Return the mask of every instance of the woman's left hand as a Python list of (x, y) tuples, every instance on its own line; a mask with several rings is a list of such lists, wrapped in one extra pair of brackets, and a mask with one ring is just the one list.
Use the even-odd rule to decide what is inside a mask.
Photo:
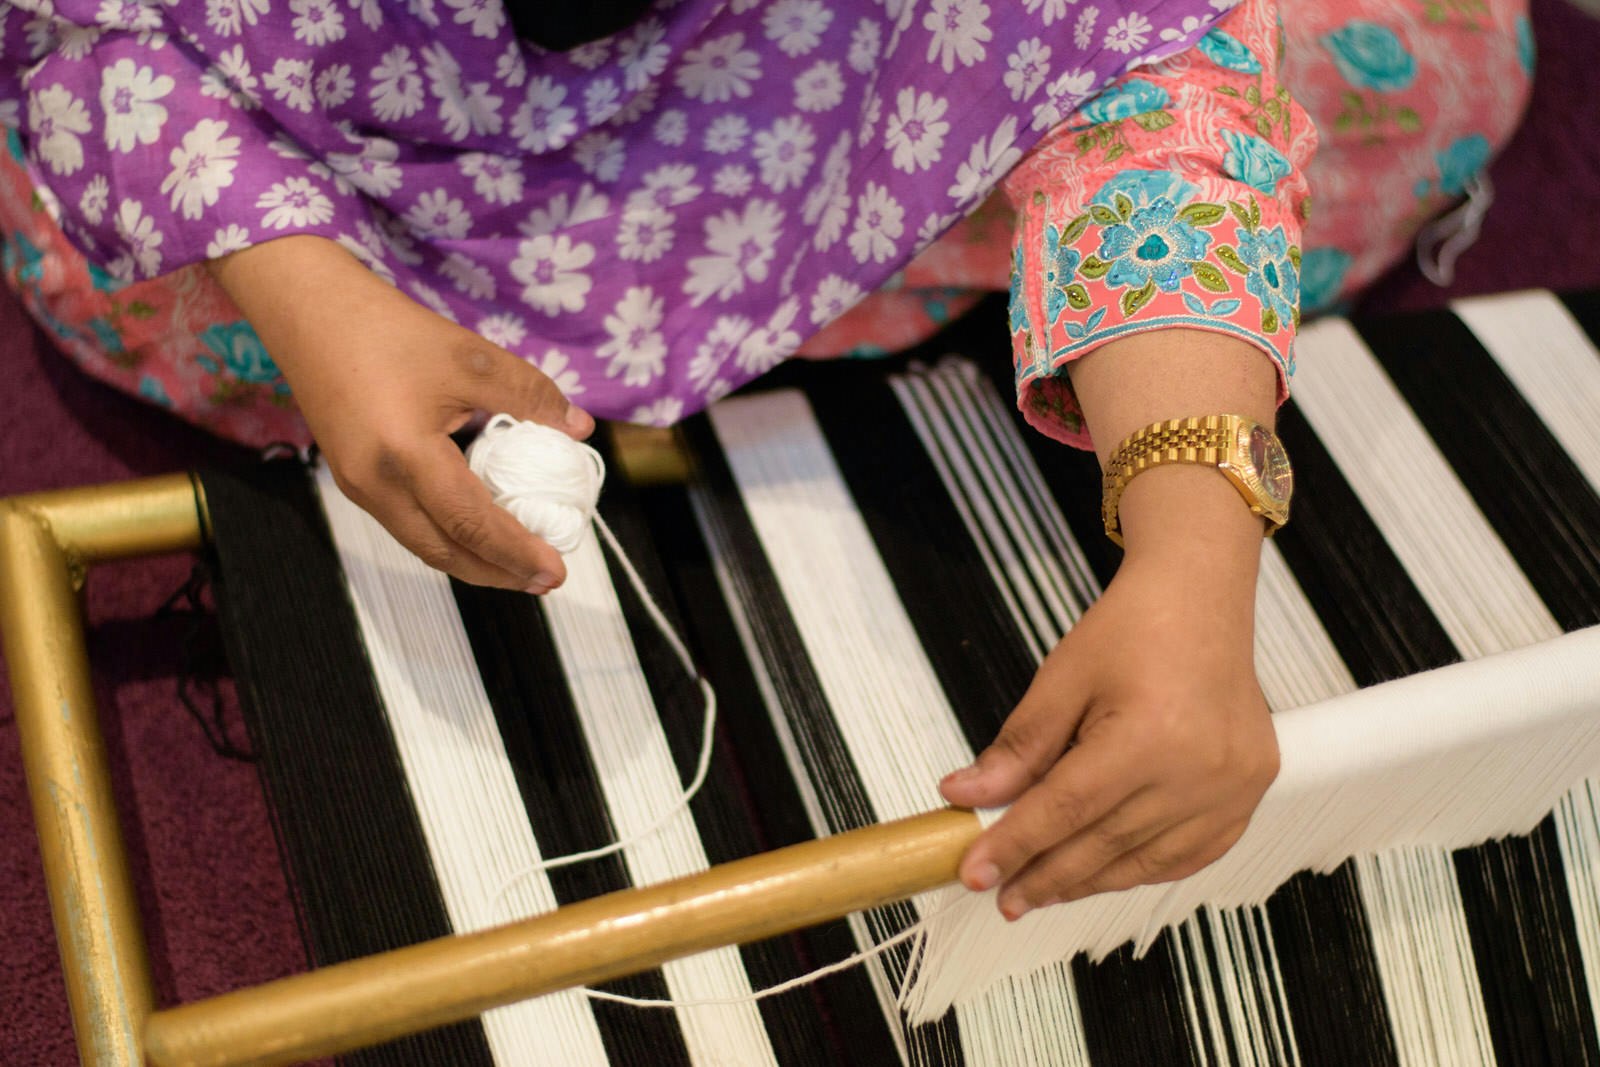
[[(1176, 540), (1177, 551), (1130, 554), (1105, 593), (1049, 655), (996, 739), (970, 767), (946, 777), (940, 789), (950, 803), (968, 807), (1012, 806), (969, 849), (960, 867), (962, 883), (977, 892), (1000, 886), (999, 909), (1012, 920), (1037, 907), (1099, 893), (1185, 877), (1219, 857), (1238, 839), (1278, 768), (1276, 737), (1253, 668), (1253, 562), (1243, 574), (1236, 566), (1208, 567)], [(1238, 498), (1214, 471), (1189, 471), (1215, 480), (1227, 495), (1217, 506), (1239, 508)]]

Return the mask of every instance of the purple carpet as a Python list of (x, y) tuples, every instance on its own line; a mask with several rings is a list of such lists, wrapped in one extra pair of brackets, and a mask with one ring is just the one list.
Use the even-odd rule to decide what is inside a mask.
[[(143, 908), (159, 999), (163, 1004), (187, 1000), (293, 973), (306, 965), (258, 782), (250, 766), (218, 756), (176, 698), (185, 622), (152, 616), (189, 574), (188, 559), (128, 563), (95, 571), (89, 586), (90, 651), (124, 830)], [(1408, 266), (1389, 279), (1369, 306), (1386, 310), (1435, 306), (1454, 296), (1537, 286), (1570, 289), (1600, 289), (1600, 107), (1600, 23), (1555, 0), (1532, 0), (1541, 62), (1527, 124), (1491, 170), (1498, 197), (1479, 242), (1462, 258), (1451, 290), (1435, 289)], [(241, 460), (241, 455), (155, 411), (89, 382), (53, 353), (13, 300), (0, 299), (0, 495), (89, 484)], [(51, 1067), (76, 1061), (5, 676), (0, 662), (0, 1064)], [(238, 735), (238, 713), (230, 707), (227, 718)]]

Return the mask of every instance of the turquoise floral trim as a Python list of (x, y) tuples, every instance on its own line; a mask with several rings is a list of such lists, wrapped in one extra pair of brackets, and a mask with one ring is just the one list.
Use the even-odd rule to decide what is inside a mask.
[(1521, 15), (1516, 19), (1515, 28), (1517, 40), (1517, 53), (1520, 65), (1530, 77), (1534, 74), (1536, 63), (1536, 47), (1530, 20), (1526, 15)]
[(0, 266), (21, 285), (36, 285), (42, 280), (44, 253), (20, 233), (13, 233), (4, 241), (0, 256)]
[(1435, 154), (1440, 173), (1439, 188), (1443, 193), (1453, 196), (1458, 196), (1465, 192), (1465, 186), (1487, 166), (1491, 153), (1489, 141), (1482, 134), (1472, 134), (1455, 141), (1442, 152)]
[(113, 293), (125, 287), (130, 283), (117, 278), (110, 274), (91, 260), (88, 264), (88, 270), (93, 288), (104, 293)]
[(1150, 82), (1135, 78), (1131, 78), (1100, 93), (1080, 108), (1078, 113), (1091, 124), (1119, 121), (1138, 114), (1162, 110), (1171, 105), (1171, 98), (1165, 89)]
[(1236, 230), (1239, 260), (1251, 270), (1246, 279), (1246, 290), (1262, 303), (1262, 331), (1271, 334), (1288, 325), (1299, 325), (1300, 315), (1299, 251), (1290, 247), (1283, 226), (1271, 230), (1249, 229)]
[(1127, 289), (1119, 300), (1124, 316), (1130, 316), (1152, 299), (1157, 291), (1175, 292), (1184, 278), (1200, 270), (1216, 270), (1203, 263), (1212, 236), (1202, 228), (1210, 221), (1207, 209), (1215, 208), (1215, 218), (1220, 219), (1222, 210), (1214, 205), (1190, 204), (1180, 210), (1171, 198), (1159, 197), (1137, 211), (1128, 195), (1114, 194), (1115, 208), (1093, 203), (1088, 214), (1068, 223), (1068, 234), (1091, 221), (1104, 226), (1097, 252), (1083, 260), (1077, 271), (1080, 277), (1091, 280), (1104, 279), (1107, 287)]
[(1197, 195), (1198, 188), (1171, 170), (1126, 169), (1119, 172), (1101, 186), (1090, 202), (1115, 209), (1117, 195), (1122, 195), (1129, 199), (1135, 208), (1147, 207), (1157, 199), (1166, 198), (1177, 204), (1187, 203)]
[(126, 354), (126, 349), (121, 335), (111, 321), (103, 317), (97, 317), (88, 321), (87, 325), (94, 335), (100, 346), (109, 356), (114, 357)]
[(1342, 77), (1353, 86), (1387, 92), (1402, 91), (1414, 82), (1417, 74), (1417, 64), (1396, 33), (1385, 26), (1362, 20), (1352, 20), (1339, 29), (1323, 36), (1322, 41)]
[(1009, 328), (1013, 335), (1021, 331), (1031, 334), (1023, 282), (1024, 270), (1024, 250), (1020, 241), (1014, 247), (1010, 277), (1009, 314)]
[(1046, 319), (1052, 326), (1059, 321), (1062, 312), (1069, 304), (1076, 312), (1088, 309), (1090, 298), (1085, 287), (1075, 281), (1075, 275), (1083, 256), (1073, 245), (1088, 227), (1088, 216), (1080, 216), (1064, 231), (1053, 224), (1046, 225), (1044, 237)]
[[(242, 381), (256, 383), (274, 382), (279, 376), (279, 371), (248, 322), (240, 321), (230, 324), (220, 324), (209, 327), (198, 336), (201, 342), (221, 359), (227, 370)], [(199, 363), (212, 374), (219, 373), (221, 368), (213, 361), (200, 356)]]
[(1212, 29), (1197, 42), (1197, 49), (1215, 64), (1225, 69), (1247, 74), (1257, 75), (1262, 73), (1262, 65), (1243, 43), (1231, 35), (1219, 29)]
[(1308, 250), (1303, 257), (1300, 276), (1302, 309), (1307, 313), (1320, 311), (1332, 306), (1337, 302), (1343, 287), (1343, 282), (1352, 262), (1351, 255), (1333, 246)]
[(146, 375), (141, 378), (137, 388), (138, 395), (149, 402), (165, 408), (174, 408), (174, 403), (161, 381), (153, 376)]
[(1242, 134), (1230, 129), (1222, 129), (1221, 135), (1228, 148), (1223, 160), (1223, 169), (1226, 174), (1268, 195), (1274, 194), (1278, 183), (1292, 172), (1292, 164), (1279, 150), (1265, 140), (1249, 134)]

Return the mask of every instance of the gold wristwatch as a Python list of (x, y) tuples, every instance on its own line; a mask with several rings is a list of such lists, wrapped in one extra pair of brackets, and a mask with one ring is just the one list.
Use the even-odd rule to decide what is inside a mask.
[(1293, 481), (1290, 462), (1279, 438), (1267, 427), (1239, 415), (1215, 415), (1166, 420), (1140, 429), (1120, 444), (1104, 469), (1102, 512), (1106, 533), (1119, 546), (1123, 544), (1117, 505), (1130, 480), (1142, 471), (1170, 462), (1215, 466), (1230, 480), (1254, 513), (1266, 519), (1268, 537), (1287, 522)]

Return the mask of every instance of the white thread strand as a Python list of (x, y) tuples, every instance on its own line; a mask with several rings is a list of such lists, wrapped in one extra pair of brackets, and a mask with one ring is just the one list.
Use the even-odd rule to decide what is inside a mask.
[[(741, 997), (688, 1000), (637, 998), (586, 987), (581, 990), (588, 998), (636, 1007), (652, 1009), (742, 1005), (792, 991), (882, 956), (885, 952), (922, 934), (930, 921), (949, 908), (934, 912), (886, 940), (875, 944), (872, 948), (855, 952), (843, 959)], [(915, 956), (910, 968), (917, 966)]]
[(502, 900), (517, 883), (539, 873), (613, 855), (656, 835), (690, 805), (706, 780), (713, 752), (717, 707), (715, 691), (697, 669), (689, 653), (596, 507), (605, 474), (605, 463), (596, 450), (553, 428), (496, 414), (467, 452), (468, 467), (488, 486), (495, 501), (532, 532), (566, 555), (578, 550), (591, 524), (596, 527), (651, 619), (701, 693), (705, 703), (701, 745), (695, 772), (676, 800), (650, 824), (607, 845), (541, 861), (520, 870), (504, 880), (490, 898), (490, 913), (499, 912)]

